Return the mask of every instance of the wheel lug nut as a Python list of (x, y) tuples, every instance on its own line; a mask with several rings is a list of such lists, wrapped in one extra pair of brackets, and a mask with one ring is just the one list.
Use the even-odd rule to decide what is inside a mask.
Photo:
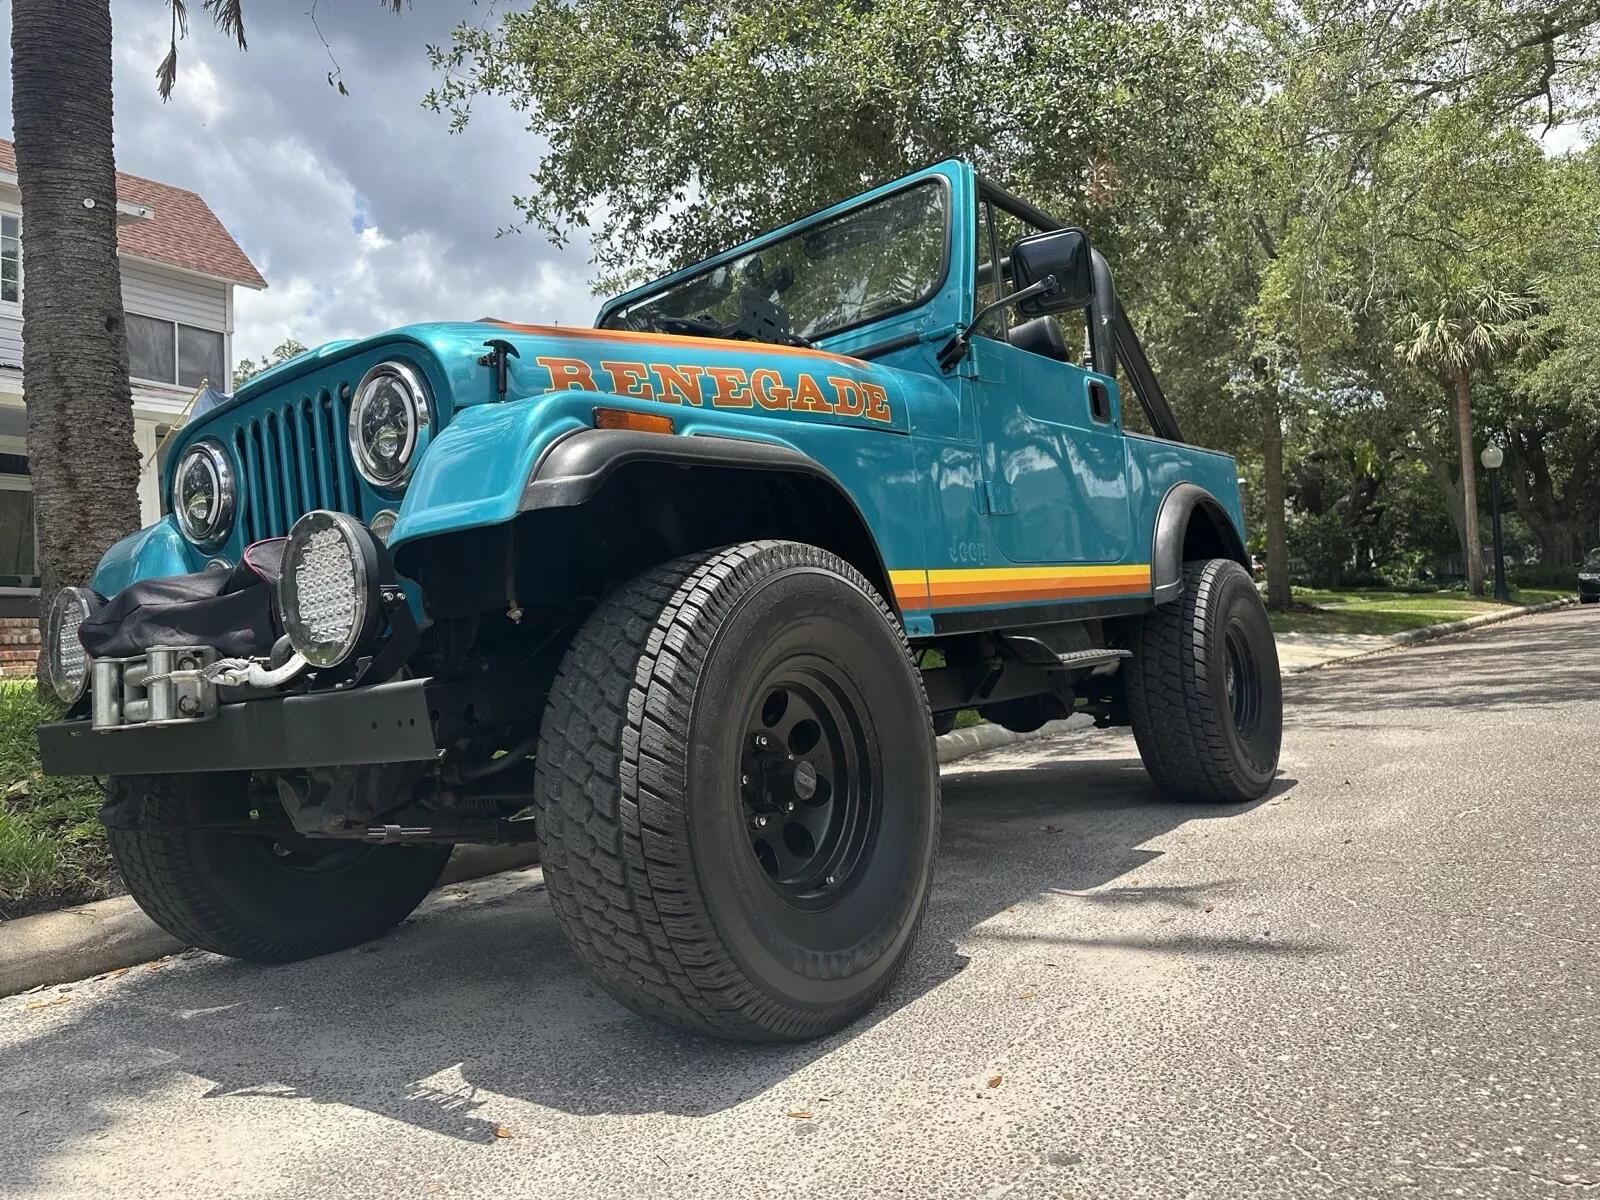
[(759, 815), (752, 818), (751, 822), (753, 827), (759, 829), (765, 828), (768, 823), (768, 818), (763, 815)]
[(795, 803), (792, 801), (786, 803), (785, 808), (785, 812), (793, 812), (795, 808)]
[(825, 878), (825, 886), (833, 886), (836, 881), (836, 876), (830, 875)]

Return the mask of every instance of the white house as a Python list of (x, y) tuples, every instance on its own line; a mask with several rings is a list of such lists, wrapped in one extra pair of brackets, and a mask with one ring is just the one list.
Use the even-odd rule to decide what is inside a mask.
[[(207, 380), (220, 391), (230, 390), (235, 287), (263, 289), (267, 283), (200, 196), (193, 192), (119, 172), (117, 176), (118, 251), (127, 321), (136, 439), (144, 461), (140, 485), (141, 510), (146, 524), (160, 516), (158, 445), (171, 428), (181, 421), (196, 390)], [(26, 453), (25, 383), (22, 370), (22, 293), (28, 280), (20, 249), (21, 211), (13, 142), (0, 140), (0, 619), (32, 616), (36, 609), (37, 580), (31, 490)]]

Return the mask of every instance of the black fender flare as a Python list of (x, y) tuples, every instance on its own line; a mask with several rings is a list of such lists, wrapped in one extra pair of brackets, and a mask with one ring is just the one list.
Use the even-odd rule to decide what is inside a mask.
[(631, 430), (582, 429), (565, 436), (546, 449), (534, 466), (519, 500), (518, 512), (580, 506), (592, 499), (617, 471), (634, 463), (661, 463), (691, 467), (720, 468), (752, 473), (778, 472), (806, 476), (825, 488), (855, 523), (874, 560), (875, 570), (866, 570), (885, 601), (897, 614), (899, 609), (877, 539), (855, 499), (836, 476), (812, 458), (786, 445), (738, 438), (708, 435), (676, 436)]
[(1225, 557), (1230, 558), (1249, 570), (1250, 562), (1240, 533), (1226, 510), (1212, 494), (1194, 483), (1185, 482), (1173, 485), (1162, 499), (1155, 522), (1152, 546), (1152, 581), (1154, 602), (1159, 605), (1175, 601), (1181, 593), (1184, 550), (1191, 522), (1198, 517), (1208, 523)]

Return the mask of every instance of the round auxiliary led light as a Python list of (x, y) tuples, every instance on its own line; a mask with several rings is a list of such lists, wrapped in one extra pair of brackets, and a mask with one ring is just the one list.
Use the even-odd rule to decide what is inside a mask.
[(83, 695), (88, 680), (89, 658), (79, 639), (79, 630), (83, 622), (100, 604), (99, 598), (88, 589), (69, 587), (58, 591), (51, 603), (46, 624), (46, 639), (47, 671), (52, 688), (63, 703), (71, 705)]
[(382, 509), (373, 516), (368, 523), (368, 528), (376, 539), (387, 546), (398, 519), (398, 513), (392, 509)]
[(212, 550), (223, 543), (231, 531), (236, 503), (236, 486), (230, 458), (220, 442), (207, 438), (196, 442), (185, 450), (178, 463), (172, 483), (172, 508), (185, 538), (203, 548)]
[(378, 545), (365, 527), (347, 514), (316, 509), (297, 520), (285, 542), (279, 586), (279, 610), (292, 647), (314, 667), (334, 667), (347, 661), (376, 636), (382, 621), (381, 578)]
[(404, 362), (388, 361), (375, 366), (360, 380), (351, 403), (348, 436), (356, 469), (369, 484), (384, 491), (404, 488), (414, 468), (417, 450), (430, 423), (429, 397), (420, 373)]

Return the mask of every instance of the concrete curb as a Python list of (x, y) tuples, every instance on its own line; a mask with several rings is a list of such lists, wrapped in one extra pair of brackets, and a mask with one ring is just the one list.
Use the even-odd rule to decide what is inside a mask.
[[(0, 997), (51, 984), (68, 983), (179, 952), (186, 947), (151, 921), (129, 896), (122, 896), (73, 908), (16, 919), (0, 925)], [(536, 845), (459, 847), (437, 884), (440, 888), (538, 862)]]
[[(0, 997), (44, 986), (69, 983), (180, 952), (186, 947), (147, 918), (131, 897), (123, 896), (74, 908), (22, 918), (0, 924)], [(1078, 716), (1048, 723), (1036, 732), (1017, 733), (992, 724), (954, 731), (937, 739), (939, 763), (944, 764), (990, 750), (1093, 727), (1090, 717)], [(538, 863), (537, 845), (512, 846), (462, 846), (455, 852), (436, 886), (443, 887)]]
[(1511, 620), (1519, 617), (1553, 611), (1577, 603), (1576, 597), (1568, 597), (1557, 601), (1482, 614), (1459, 621), (1441, 624), (1403, 632), (1393, 635), (1392, 640), (1401, 645), (1428, 641), (1441, 637)]
[(1338, 657), (1286, 669), (1283, 675), (1296, 675), (1385, 653), (1395, 648), (1422, 643), (1527, 616), (1554, 611), (1577, 604), (1577, 596), (1549, 602), (1482, 614), (1459, 621), (1428, 626), (1391, 635), (1389, 645), (1351, 655)]

